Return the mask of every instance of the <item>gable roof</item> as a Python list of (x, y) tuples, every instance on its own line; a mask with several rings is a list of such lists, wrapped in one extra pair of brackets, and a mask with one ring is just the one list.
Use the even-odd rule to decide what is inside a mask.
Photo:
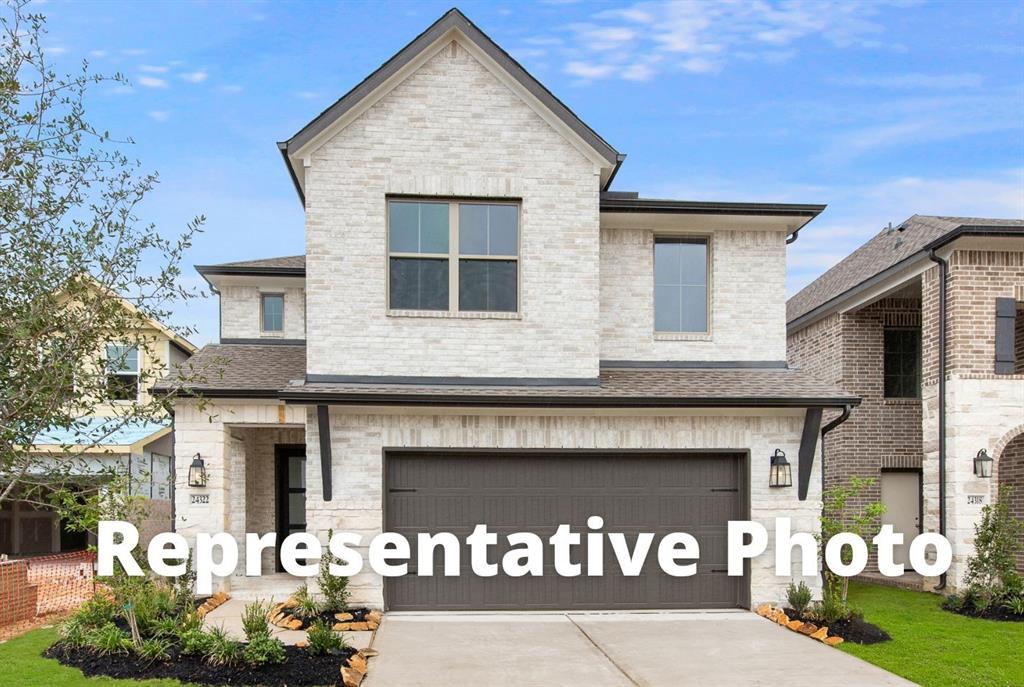
[(787, 301), (787, 321), (791, 329), (797, 327), (820, 311), (824, 311), (852, 290), (911, 259), (965, 235), (1005, 235), (1024, 236), (1024, 219), (1009, 219), (914, 215), (896, 228), (886, 228)]
[(522, 86), (603, 159), (612, 170), (606, 184), (610, 182), (625, 156), (617, 151), (531, 74), (456, 8), (452, 8), (377, 69), (287, 140), (277, 143), (300, 198), (304, 198), (302, 184), (297, 174), (298, 166), (293, 165), (292, 156), (326, 130), (337, 120), (368, 97), (449, 31), (456, 30), (473, 43)]
[(305, 255), (295, 255), (252, 260), (223, 263), (211, 265), (196, 265), (195, 269), (202, 275), (265, 275), (300, 276), (305, 274)]

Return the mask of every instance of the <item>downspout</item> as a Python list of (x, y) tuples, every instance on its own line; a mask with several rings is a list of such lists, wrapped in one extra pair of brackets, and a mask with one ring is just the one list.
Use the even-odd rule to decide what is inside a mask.
[(171, 420), (171, 438), (170, 442), (171, 446), (168, 477), (169, 481), (170, 511), (171, 524), (170, 531), (176, 533), (176, 470), (175, 425), (174, 412), (172, 408), (167, 410)]
[(821, 473), (822, 493), (824, 493), (825, 487), (825, 438), (827, 434), (846, 421), (851, 414), (852, 406), (848, 404), (844, 406), (841, 414), (822, 427), (820, 432), (821, 438), (821, 451), (822, 465)]
[[(939, 511), (939, 533), (944, 537), (946, 533), (946, 342), (946, 283), (948, 272), (948, 262), (937, 255), (934, 248), (929, 251), (929, 259), (938, 264), (939, 274), (938, 312), (938, 423)], [(945, 589), (947, 582), (947, 573), (941, 573), (938, 585), (934, 589), (938, 591)]]

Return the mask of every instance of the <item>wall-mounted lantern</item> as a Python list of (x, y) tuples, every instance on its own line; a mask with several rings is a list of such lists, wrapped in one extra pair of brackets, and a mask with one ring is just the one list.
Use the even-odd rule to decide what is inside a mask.
[(207, 484), (207, 476), (205, 464), (198, 451), (194, 457), (189, 469), (188, 478), (188, 485), (191, 487), (205, 487)]
[(986, 449), (979, 450), (979, 451), (974, 459), (974, 472), (976, 476), (984, 478), (990, 478), (992, 473), (992, 468), (993, 460), (987, 453)]
[(792, 487), (792, 479), (791, 466), (786, 457), (785, 453), (780, 449), (776, 449), (774, 454), (771, 458), (770, 469), (770, 487)]

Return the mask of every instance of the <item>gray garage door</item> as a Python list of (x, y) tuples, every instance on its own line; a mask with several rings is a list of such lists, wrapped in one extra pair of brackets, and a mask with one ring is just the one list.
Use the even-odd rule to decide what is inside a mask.
[[(746, 602), (747, 579), (726, 576), (727, 520), (746, 518), (743, 455), (715, 453), (512, 453), (387, 452), (385, 527), (406, 536), (414, 548), (417, 533), (453, 532), (462, 542), (478, 523), (499, 535), (488, 561), (500, 564), (505, 534), (520, 531), (536, 532), (545, 541), (545, 575), (539, 576), (480, 578), (471, 573), (467, 547), (462, 548), (460, 577), (444, 577), (439, 546), (432, 576), (418, 576), (414, 554), (408, 575), (385, 580), (385, 602), (389, 610), (440, 610), (713, 608), (734, 607)], [(640, 577), (624, 577), (605, 538), (603, 578), (586, 576), (586, 545), (575, 547), (573, 562), (583, 563), (583, 575), (573, 578), (555, 576), (550, 548), (546, 541), (560, 523), (570, 524), (576, 532), (587, 532), (586, 521), (591, 514), (604, 517), (604, 532), (624, 532), (632, 550), (638, 532), (655, 532), (655, 540)], [(701, 555), (696, 576), (676, 579), (661, 572), (655, 551), (661, 534), (675, 531), (689, 532), (698, 540)]]

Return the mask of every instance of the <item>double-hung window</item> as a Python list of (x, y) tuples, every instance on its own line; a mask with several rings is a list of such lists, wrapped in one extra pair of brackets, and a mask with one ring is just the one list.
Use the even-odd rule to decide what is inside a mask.
[(921, 329), (887, 328), (884, 332), (883, 370), (884, 380), (884, 398), (920, 399), (921, 375)]
[(261, 295), (261, 331), (267, 333), (276, 333), (283, 332), (284, 302), (284, 294), (277, 294), (265, 293)]
[(389, 309), (452, 312), (518, 312), (519, 204), (511, 202), (494, 202), (392, 199), (388, 203)]
[(655, 331), (661, 333), (708, 333), (708, 284), (709, 280), (708, 243), (707, 238), (675, 237), (656, 237), (654, 248), (654, 291)]
[(138, 347), (118, 344), (107, 344), (106, 349), (106, 370), (108, 399), (116, 401), (136, 401), (138, 396), (140, 371)]

